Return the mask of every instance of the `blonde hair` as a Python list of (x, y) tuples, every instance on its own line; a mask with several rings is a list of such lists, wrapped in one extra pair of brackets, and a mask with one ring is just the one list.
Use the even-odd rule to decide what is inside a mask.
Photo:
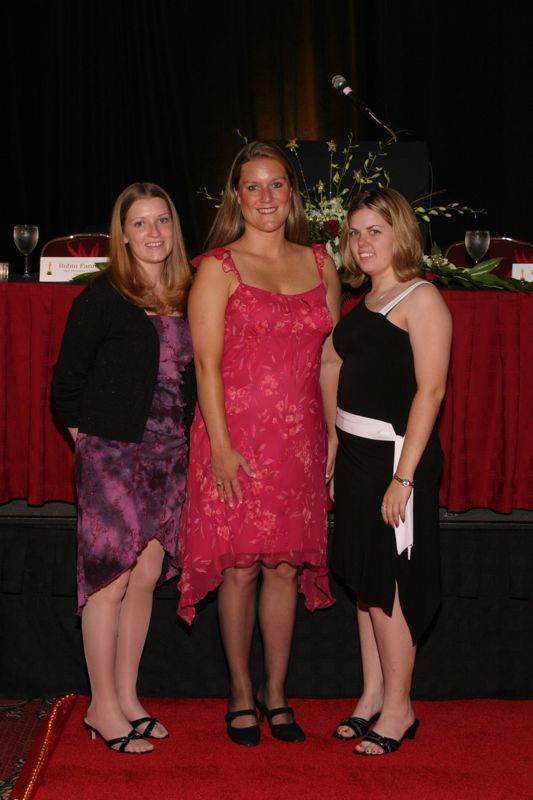
[[(110, 228), (110, 260), (105, 272), (117, 290), (131, 303), (154, 313), (176, 312), (181, 314), (185, 313), (188, 294), (191, 283), (191, 275), (177, 211), (170, 197), (164, 189), (152, 183), (143, 182), (132, 184), (123, 190), (116, 200), (112, 212)], [(124, 243), (124, 226), (127, 214), (133, 203), (138, 199), (162, 198), (168, 206), (172, 220), (173, 242), (172, 250), (165, 260), (161, 280), (163, 289), (157, 295), (150, 286), (140, 265), (131, 250), (129, 244)]]
[(379, 214), (393, 229), (393, 254), (392, 267), (400, 282), (405, 282), (422, 273), (423, 241), (418, 221), (408, 201), (398, 192), (392, 189), (386, 188), (365, 192), (353, 198), (349, 207), (341, 235), (340, 250), (342, 261), (349, 274), (345, 277), (345, 281), (357, 289), (368, 278), (356, 263), (350, 248), (350, 231), (349, 224), (351, 216), (360, 209), (367, 208)]
[(240, 150), (233, 162), (226, 184), (221, 205), (218, 211), (207, 238), (206, 248), (220, 247), (236, 240), (244, 233), (244, 224), (236, 194), (239, 184), (243, 165), (259, 158), (269, 158), (278, 162), (284, 169), (292, 190), (290, 211), (286, 222), (285, 233), (287, 240), (299, 244), (307, 244), (308, 238), (308, 224), (300, 194), (296, 173), (290, 159), (275, 145), (258, 141), (252, 141)]

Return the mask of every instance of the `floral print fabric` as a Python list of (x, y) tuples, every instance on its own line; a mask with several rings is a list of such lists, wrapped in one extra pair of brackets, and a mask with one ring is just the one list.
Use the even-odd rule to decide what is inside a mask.
[(178, 614), (191, 624), (197, 602), (221, 583), (223, 571), (229, 567), (247, 567), (258, 561), (273, 567), (284, 561), (299, 567), (299, 585), (309, 611), (333, 604), (327, 576), (326, 557), (326, 490), (325, 486), (326, 432), (319, 378), (322, 345), (332, 326), (322, 275), (325, 249), (318, 245), (313, 247), (320, 282), (314, 289), (294, 295), (279, 294), (249, 286), (241, 280), (229, 250), (222, 248), (208, 252), (220, 260), (222, 269), (236, 273), (240, 284), (228, 301), (225, 318), (224, 349), (221, 366), (225, 392), (226, 415), (233, 447), (244, 456), (256, 474), (253, 478), (239, 471), (244, 501), (231, 507), (220, 501), (212, 480), (209, 439), (198, 407), (192, 425), (187, 497), (183, 512), (179, 546), (179, 563), (182, 568)]
[(183, 421), (184, 409), (181, 373), (192, 358), (192, 348), (188, 326), (182, 318), (171, 316), (150, 316), (160, 338), (160, 359), (157, 384), (154, 391), (151, 409), (142, 442), (134, 443), (108, 439), (79, 433), (76, 441), (75, 472), (78, 502), (78, 612), (82, 610), (89, 596), (135, 565), (138, 556), (151, 539), (156, 538), (164, 548), (165, 554), (160, 583), (177, 575), (176, 549), (180, 515), (185, 493), (187, 446)]

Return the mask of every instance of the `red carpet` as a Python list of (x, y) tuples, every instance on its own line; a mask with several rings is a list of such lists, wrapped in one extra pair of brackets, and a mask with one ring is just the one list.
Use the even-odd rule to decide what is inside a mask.
[[(293, 700), (297, 715), (309, 738), (304, 744), (286, 744), (273, 740), (264, 725), (261, 746), (249, 749), (231, 743), (226, 736), (223, 721), (226, 703), (222, 700), (152, 699), (145, 702), (150, 712), (160, 717), (171, 732), (170, 738), (158, 744), (156, 752), (145, 756), (118, 755), (107, 750), (101, 741), (91, 741), (81, 727), (88, 698), (77, 698), (46, 767), (41, 772), (32, 800), (203, 800), (343, 800), (501, 800), (533, 800), (533, 701), (503, 701), (494, 700), (415, 702), (415, 712), (422, 722), (415, 742), (405, 741), (399, 751), (388, 756), (371, 758), (352, 755), (350, 745), (333, 740), (331, 732), (339, 718), (352, 710), (348, 700)], [(29, 797), (17, 783), (11, 800)]]

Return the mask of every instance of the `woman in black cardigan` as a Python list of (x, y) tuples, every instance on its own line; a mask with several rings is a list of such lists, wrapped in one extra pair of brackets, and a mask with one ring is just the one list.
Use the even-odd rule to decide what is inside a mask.
[(161, 739), (169, 735), (163, 725), (145, 711), (136, 694), (137, 673), (151, 614), (154, 585), (177, 574), (175, 558), (179, 518), (184, 497), (187, 448), (183, 375), (192, 359), (190, 336), (184, 317), (190, 278), (177, 212), (166, 191), (150, 183), (129, 185), (116, 200), (111, 221), (111, 252), (109, 266), (73, 301), (52, 383), (52, 399), (57, 412), (67, 426), (75, 442), (75, 472), (78, 501), (78, 602), (92, 698), (83, 724), (93, 737), (100, 736), (112, 750), (123, 753), (147, 753), (154, 747), (146, 738)]

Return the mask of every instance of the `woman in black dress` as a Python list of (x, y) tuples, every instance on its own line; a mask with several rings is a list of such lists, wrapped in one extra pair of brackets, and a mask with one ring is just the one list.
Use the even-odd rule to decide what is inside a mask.
[(384, 189), (362, 194), (351, 202), (340, 248), (354, 287), (369, 281), (369, 290), (357, 306), (339, 323), (334, 333), (334, 345), (343, 360), (339, 382), (337, 423), (339, 442), (335, 473), (335, 524), (331, 568), (357, 596), (357, 613), (364, 686), (352, 716), (341, 721), (333, 735), (349, 741), (364, 736), (353, 752), (364, 755), (382, 755), (397, 749), (404, 738), (414, 738), (418, 725), (409, 696), (418, 640), (440, 604), (438, 492), (442, 453), (434, 425), (445, 390), (451, 340), (451, 316), (438, 290), (421, 277), (422, 240), (415, 215), (406, 200), (394, 190)]

